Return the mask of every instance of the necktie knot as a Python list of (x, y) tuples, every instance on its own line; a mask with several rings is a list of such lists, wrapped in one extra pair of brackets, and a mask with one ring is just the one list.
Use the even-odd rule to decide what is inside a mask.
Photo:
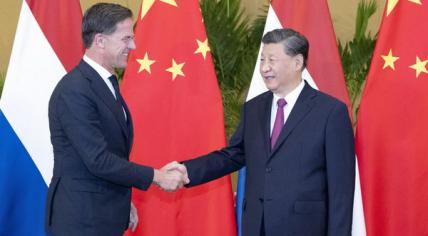
[(283, 108), (287, 103), (284, 98), (280, 98), (279, 100), (278, 98), (277, 104), (279, 108)]
[(116, 76), (114, 75), (113, 75), (109, 77), (108, 78), (112, 85), (114, 90), (114, 92), (116, 99), (119, 99), (120, 95), (118, 80)]
[(111, 75), (113, 76), (108, 77), (109, 81), (112, 83), (113, 87), (114, 88), (116, 93), (119, 91), (118, 81), (116, 76), (115, 75)]
[(277, 108), (276, 118), (275, 119), (271, 137), (271, 148), (273, 149), (278, 138), (281, 132), (282, 128), (284, 124), (284, 111), (283, 109), (284, 107), (287, 103), (284, 98), (280, 98), (277, 102), (278, 107)]

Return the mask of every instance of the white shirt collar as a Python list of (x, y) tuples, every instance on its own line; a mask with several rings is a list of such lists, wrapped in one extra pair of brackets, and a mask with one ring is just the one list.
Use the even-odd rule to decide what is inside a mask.
[[(305, 85), (305, 82), (302, 80), (298, 86), (294, 89), (287, 95), (286, 94), (285, 99), (287, 103), (283, 110), (284, 112), (284, 123), (285, 123), (290, 115), (293, 108), (299, 96)], [(278, 106), (277, 103), (278, 99), (282, 98), (274, 94), (271, 109), (271, 116), (270, 127), (271, 133), (273, 128), (276, 115)]]
[[(108, 78), (112, 75), (110, 72), (93, 60), (88, 57), (89, 56), (84, 55), (83, 58), (83, 60), (89, 64), (101, 77), (104, 82), (105, 82), (115, 99), (117, 99), (116, 94), (114, 88), (112, 84)], [(127, 119), (127, 117), (125, 109), (122, 106), (122, 111), (123, 109), (125, 119)]]
[(89, 56), (84, 55), (83, 58), (83, 60), (89, 64), (101, 77), (111, 92), (115, 99), (116, 99), (116, 96), (113, 85), (112, 84), (108, 78), (112, 75), (112, 74), (103, 67), (93, 60), (88, 57)]
[(99, 64), (90, 58), (85, 54), (83, 57), (83, 60), (89, 64), (102, 78), (103, 80), (107, 80), (112, 74), (107, 70)]
[[(294, 107), (294, 105), (296, 102), (300, 94), (303, 89), (305, 84), (303, 79), (302, 79), (298, 86), (294, 89), (288, 94), (284, 97), (285, 100), (290, 107)], [(275, 109), (277, 105), (277, 101), (282, 97), (277, 96), (279, 95), (274, 94), (273, 104), (275, 105)]]

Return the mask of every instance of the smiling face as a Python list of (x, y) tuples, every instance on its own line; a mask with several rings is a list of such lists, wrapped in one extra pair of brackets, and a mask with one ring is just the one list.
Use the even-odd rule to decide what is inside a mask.
[(301, 81), (301, 77), (303, 65), (303, 57), (300, 53), (294, 56), (290, 56), (285, 53), (283, 43), (281, 42), (279, 43), (272, 43), (264, 44), (261, 54), (260, 68), (260, 72), (263, 78), (264, 83), (269, 90), (281, 97), (284, 97), (296, 87)]
[(116, 30), (112, 33), (107, 35), (105, 34), (101, 34), (103, 41), (104, 52), (103, 53), (103, 65), (106, 69), (110, 71), (114, 71), (114, 68), (125, 68), (127, 64), (129, 52), (136, 48), (134, 40), (133, 25), (133, 20), (130, 18), (128, 18), (116, 24)]

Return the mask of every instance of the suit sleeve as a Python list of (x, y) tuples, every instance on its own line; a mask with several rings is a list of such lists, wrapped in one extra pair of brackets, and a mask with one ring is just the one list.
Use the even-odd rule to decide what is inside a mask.
[(220, 150), (215, 151), (203, 156), (190, 160), (182, 162), (186, 167), (188, 172), (190, 183), (185, 187), (189, 187), (205, 183), (233, 172), (242, 168), (245, 164), (244, 130), (245, 122), (244, 111), (241, 114), (241, 120), (236, 131), (231, 138), (228, 146)]
[(328, 196), (328, 236), (347, 235), (351, 235), (352, 223), (353, 201), (355, 178), (355, 161), (354, 140), (353, 131), (346, 106), (340, 102), (332, 111), (328, 118), (326, 130), (326, 141), (325, 146), (327, 166)]
[(94, 175), (105, 180), (121, 185), (129, 187), (134, 187), (145, 190), (149, 187), (152, 182), (153, 176), (153, 169), (148, 167), (129, 162), (126, 158), (120, 157), (108, 151), (106, 141), (101, 130), (107, 127), (101, 127), (99, 115), (96, 106), (87, 93), (83, 92), (81, 88), (68, 89), (63, 91), (59, 97), (55, 108), (58, 112), (60, 122), (67, 138), (82, 160), (90, 172)]

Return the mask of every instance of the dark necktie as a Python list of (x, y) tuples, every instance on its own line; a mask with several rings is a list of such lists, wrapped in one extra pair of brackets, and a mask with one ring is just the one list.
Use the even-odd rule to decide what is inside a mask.
[[(121, 95), (119, 90), (119, 86), (117, 78), (115, 75), (111, 75), (113, 76), (108, 77), (109, 80), (113, 86), (116, 97), (116, 100), (119, 102), (120, 106), (124, 112), (124, 101)], [(126, 118), (126, 114), (124, 113), (125, 114), (125, 118)]]
[(284, 124), (284, 107), (287, 103), (284, 98), (280, 98), (277, 102), (278, 107), (277, 109), (276, 116), (274, 124), (272, 131), (271, 140), (271, 149), (273, 150), (274, 147), (277, 140), (279, 136), (281, 131)]
[(115, 95), (116, 96), (116, 100), (122, 102), (121, 100), (121, 96), (120, 95), (118, 81), (116, 76), (115, 75), (111, 75), (113, 76), (108, 77), (109, 80), (113, 86)]

